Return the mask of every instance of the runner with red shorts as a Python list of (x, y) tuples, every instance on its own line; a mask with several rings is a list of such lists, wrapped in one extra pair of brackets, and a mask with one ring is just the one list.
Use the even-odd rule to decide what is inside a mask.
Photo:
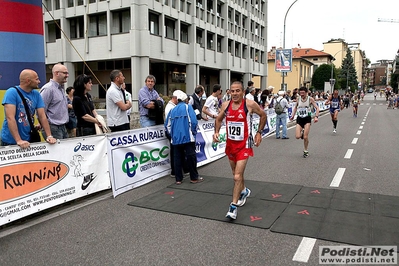
[[(244, 99), (244, 92), (243, 83), (236, 81), (232, 83), (230, 88), (231, 100), (223, 103), (220, 112), (215, 121), (215, 133), (213, 136), (213, 142), (219, 142), (219, 132), (224, 118), (226, 118), (226, 127), (227, 139), (225, 152), (229, 159), (230, 165), (232, 169), (234, 180), (233, 199), (229, 207), (226, 217), (232, 219), (236, 219), (237, 215), (237, 208), (244, 205), (248, 196), (250, 195), (251, 191), (245, 187), (244, 180), (244, 173), (249, 156), (253, 156), (253, 145), (258, 147), (262, 140), (262, 132), (266, 123), (266, 114), (254, 100)], [(254, 139), (252, 132), (252, 124), (251, 122), (252, 114), (257, 114), (260, 118), (259, 126)]]

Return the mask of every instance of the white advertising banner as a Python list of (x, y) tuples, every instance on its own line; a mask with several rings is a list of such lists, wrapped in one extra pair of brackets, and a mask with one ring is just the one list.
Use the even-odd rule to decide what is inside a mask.
[(69, 139), (53, 145), (42, 143), (31, 144), (30, 148), (22, 149), (17, 146), (4, 147), (0, 149), (0, 225), (8, 223), (29, 215), (99, 191), (110, 188), (107, 160), (105, 136), (93, 136), (93, 137)]

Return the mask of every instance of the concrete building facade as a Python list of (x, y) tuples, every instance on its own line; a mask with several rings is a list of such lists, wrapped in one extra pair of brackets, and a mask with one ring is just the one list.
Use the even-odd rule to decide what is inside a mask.
[(98, 0), (45, 0), (43, 9), (47, 81), (51, 76), (51, 66), (60, 61), (67, 66), (70, 74), (67, 85), (71, 86), (77, 75), (84, 73), (94, 76), (92, 96), (99, 99), (105, 98), (106, 89), (110, 85), (109, 74), (112, 69), (121, 69), (126, 78), (126, 88), (133, 94), (133, 110), (137, 112), (138, 90), (143, 86), (146, 75), (153, 74), (157, 79), (155, 88), (161, 95), (171, 95), (176, 88), (192, 94), (196, 85), (200, 84), (205, 87), (208, 96), (214, 83), (220, 83), (223, 89), (227, 89), (232, 81), (241, 80), (245, 84), (255, 76), (260, 77), (262, 87), (266, 87), (267, 65), (267, 56), (265, 52), (267, 45), (266, 35), (267, 0)]

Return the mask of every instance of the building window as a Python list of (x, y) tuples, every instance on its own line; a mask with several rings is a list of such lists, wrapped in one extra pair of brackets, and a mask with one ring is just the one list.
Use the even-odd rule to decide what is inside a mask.
[(242, 45), (242, 58), (247, 59), (247, 55), (246, 57), (247, 51), (247, 45)]
[(89, 0), (89, 3), (96, 3), (96, 0)]
[(232, 52), (232, 48), (233, 40), (229, 39), (228, 42), (228, 52), (231, 53)]
[(187, 2), (187, 7), (186, 12), (189, 16), (191, 13), (191, 3), (189, 2)]
[(240, 43), (236, 42), (235, 45), (235, 56), (240, 57)]
[(172, 2), (172, 8), (176, 8), (176, 0), (171, 0)]
[(182, 23), (181, 24), (180, 29), (181, 35), (180, 33), (180, 38), (181, 42), (188, 43), (189, 43), (188, 36), (189, 29), (189, 25)]
[(52, 11), (52, 1), (50, 0), (45, 0), (45, 5), (48, 11)]
[(78, 6), (83, 5), (83, 0), (77, 0), (77, 4)]
[(157, 14), (153, 13), (149, 13), (149, 24), (150, 34), (157, 35), (159, 36), (159, 16)]
[(183, 12), (184, 12), (184, 4), (185, 4), (184, 0), (180, 0), (180, 11)]
[(175, 39), (175, 21), (171, 19), (165, 17), (164, 35), (164, 37), (168, 38), (169, 39)]
[(68, 0), (68, 2), (67, 6), (69, 7), (73, 7), (74, 5), (74, 0)]
[(222, 8), (223, 3), (222, 5), (222, 3), (218, 3), (217, 6), (217, 14), (216, 12), (217, 16), (221, 16)]
[(213, 1), (211, 0), (207, 0), (207, 11), (210, 11), (208, 12), (213, 13)]
[(222, 52), (222, 43), (223, 37), (218, 35), (217, 38), (217, 52)]
[(60, 0), (56, 0), (54, 1), (55, 5), (55, 10), (59, 10), (60, 8)]
[(70, 28), (70, 38), (73, 39), (83, 38), (84, 36), (84, 20), (83, 16), (79, 16), (81, 17), (76, 17), (68, 19), (69, 20)]
[(112, 13), (112, 24), (111, 33), (125, 33), (129, 32), (130, 28), (130, 9), (126, 10), (124, 10), (113, 12)]
[(204, 47), (203, 38), (203, 30), (198, 28), (197, 29), (196, 34), (197, 38), (196, 40), (197, 44), (201, 45), (200, 46), (200, 47)]
[(47, 42), (55, 42), (57, 38), (58, 39), (61, 39), (61, 32), (58, 26), (56, 24), (60, 25), (60, 20), (56, 20), (57, 24), (54, 22), (55, 21), (50, 21), (46, 23), (47, 25), (47, 33), (48, 31), (47, 38)]
[(214, 45), (215, 47), (214, 42), (214, 35), (213, 33), (209, 33), (208, 31), (207, 36), (207, 49), (213, 50), (215, 49)]
[(89, 37), (99, 36), (103, 36), (107, 34), (107, 30), (106, 14), (104, 13), (102, 14), (97, 14), (89, 16)]

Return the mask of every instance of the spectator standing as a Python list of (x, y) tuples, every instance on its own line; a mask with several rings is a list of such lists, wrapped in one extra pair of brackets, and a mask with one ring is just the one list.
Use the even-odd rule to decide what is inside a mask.
[(224, 95), (222, 101), (223, 99), (223, 102), (231, 100), (231, 98), (230, 89), (227, 89), (225, 94)]
[[(165, 117), (166, 119), (168, 115), (171, 110), (177, 105), (178, 101), (177, 96), (173, 94), (171, 98), (166, 105), (165, 110)], [(175, 172), (174, 157), (175, 152), (174, 151), (174, 145), (171, 145), (170, 143), (170, 157), (171, 173), (171, 177), (175, 177), (176, 176)], [(184, 176), (189, 175), (189, 170), (187, 169), (187, 165), (185, 162), (185, 156), (181, 159), (183, 159), (182, 164), (181, 162), (184, 173)], [(171, 141), (171, 138), (169, 134), (167, 134), (167, 138)]]
[(219, 98), (218, 98), (221, 93), (221, 86), (218, 84), (214, 84), (213, 87), (213, 92), (206, 100), (204, 105), (202, 109), (202, 113), (207, 117), (203, 119), (206, 120), (208, 120), (212, 118), (212, 119), (216, 118), (219, 113)]
[(290, 139), (287, 135), (287, 113), (289, 104), (285, 97), (285, 92), (283, 91), (279, 91), (278, 94), (279, 95), (277, 99), (276, 100), (276, 106), (278, 102), (279, 103), (283, 109), (283, 111), (280, 115), (276, 113), (276, 139), (280, 139), (280, 126), (282, 126), (282, 139)]
[(198, 120), (202, 119), (202, 107), (201, 100), (202, 102), (202, 97), (204, 94), (204, 87), (201, 85), (197, 85), (195, 89), (194, 94), (191, 95), (189, 101), (189, 106), (190, 104), (193, 108), (196, 115), (197, 119)]
[[(155, 111), (159, 106), (156, 101), (161, 101), (163, 107), (164, 101), (160, 96), (154, 87), (156, 82), (156, 78), (152, 75), (148, 75), (145, 80), (145, 86), (140, 89), (139, 94), (139, 103), (140, 121), (141, 127), (148, 127), (157, 125), (155, 118), (150, 119), (149, 114), (149, 109)], [(163, 108), (157, 115), (163, 117)]]
[(77, 119), (73, 109), (73, 104), (72, 106), (74, 89), (72, 86), (66, 89), (68, 106), (68, 110), (69, 120), (66, 126), (68, 134), (68, 137), (71, 138), (76, 137), (76, 131), (77, 123)]
[[(124, 92), (126, 101), (128, 101), (132, 102), (132, 98), (131, 93), (126, 90), (126, 86), (125, 82), (124, 82), (121, 87), (122, 91)], [(132, 109), (133, 108), (129, 108), (126, 112), (128, 117), (129, 125), (129, 130), (130, 128), (130, 124), (131, 120), (130, 116)]]
[(255, 101), (254, 100), (255, 91), (256, 91), (254, 87), (250, 87), (248, 90), (248, 92), (245, 97), (247, 99)]
[(77, 77), (74, 83), (74, 89), (73, 108), (78, 120), (77, 125), (77, 136), (96, 135), (95, 124), (97, 124), (100, 128), (102, 125), (97, 119), (97, 113), (94, 106), (91, 96), (89, 93), (92, 88), (92, 77), (87, 75), (83, 74)]
[(255, 83), (251, 80), (250, 79), (247, 83), (247, 87), (245, 91), (245, 95), (247, 95), (250, 91), (251, 87), (252, 88), (254, 84)]
[[(66, 83), (69, 73), (67, 67), (61, 64), (55, 64), (52, 69), (52, 79), (41, 88), (40, 93), (43, 99), (45, 106), (45, 112), (50, 126), (51, 134), (54, 138), (59, 139), (64, 139), (68, 137), (66, 126), (69, 120), (68, 108), (68, 104), (67, 97), (65, 92), (64, 85)], [(42, 131), (44, 138), (46, 138), (46, 133)]]
[[(40, 82), (38, 75), (35, 71), (28, 69), (24, 69), (19, 75), (20, 85), (8, 89), (5, 93), (2, 103), (4, 107), (5, 118), (3, 124), (1, 132), (1, 146), (17, 145), (23, 149), (28, 148), (31, 140), (30, 135), (31, 127), (28, 119), (31, 119), (33, 125), (35, 112), (37, 113), (38, 119), (41, 126), (46, 134), (46, 142), (53, 144), (57, 141), (51, 134), (50, 128), (44, 109), (44, 102), (39, 92), (35, 90)], [(22, 94), (26, 101), (29, 110), (26, 110), (18, 91)]]
[(125, 95), (121, 88), (121, 87), (124, 82), (125, 78), (122, 72), (118, 69), (111, 71), (110, 75), (111, 85), (108, 89), (106, 95), (106, 104), (107, 124), (111, 131), (111, 132), (115, 132), (122, 131), (130, 129), (130, 125), (128, 120), (127, 111), (132, 107), (132, 103), (130, 101), (126, 101)]
[(196, 115), (191, 105), (186, 104), (187, 96), (182, 90), (176, 90), (173, 94), (178, 99), (177, 105), (169, 112), (164, 124), (165, 130), (171, 137), (171, 145), (173, 145), (174, 153), (174, 160), (176, 184), (181, 184), (183, 180), (183, 169), (182, 162), (186, 157), (186, 164), (190, 172), (190, 183), (198, 183), (203, 181), (203, 178), (199, 176), (197, 169), (197, 162), (195, 142), (197, 131), (198, 122), (196, 118)]

